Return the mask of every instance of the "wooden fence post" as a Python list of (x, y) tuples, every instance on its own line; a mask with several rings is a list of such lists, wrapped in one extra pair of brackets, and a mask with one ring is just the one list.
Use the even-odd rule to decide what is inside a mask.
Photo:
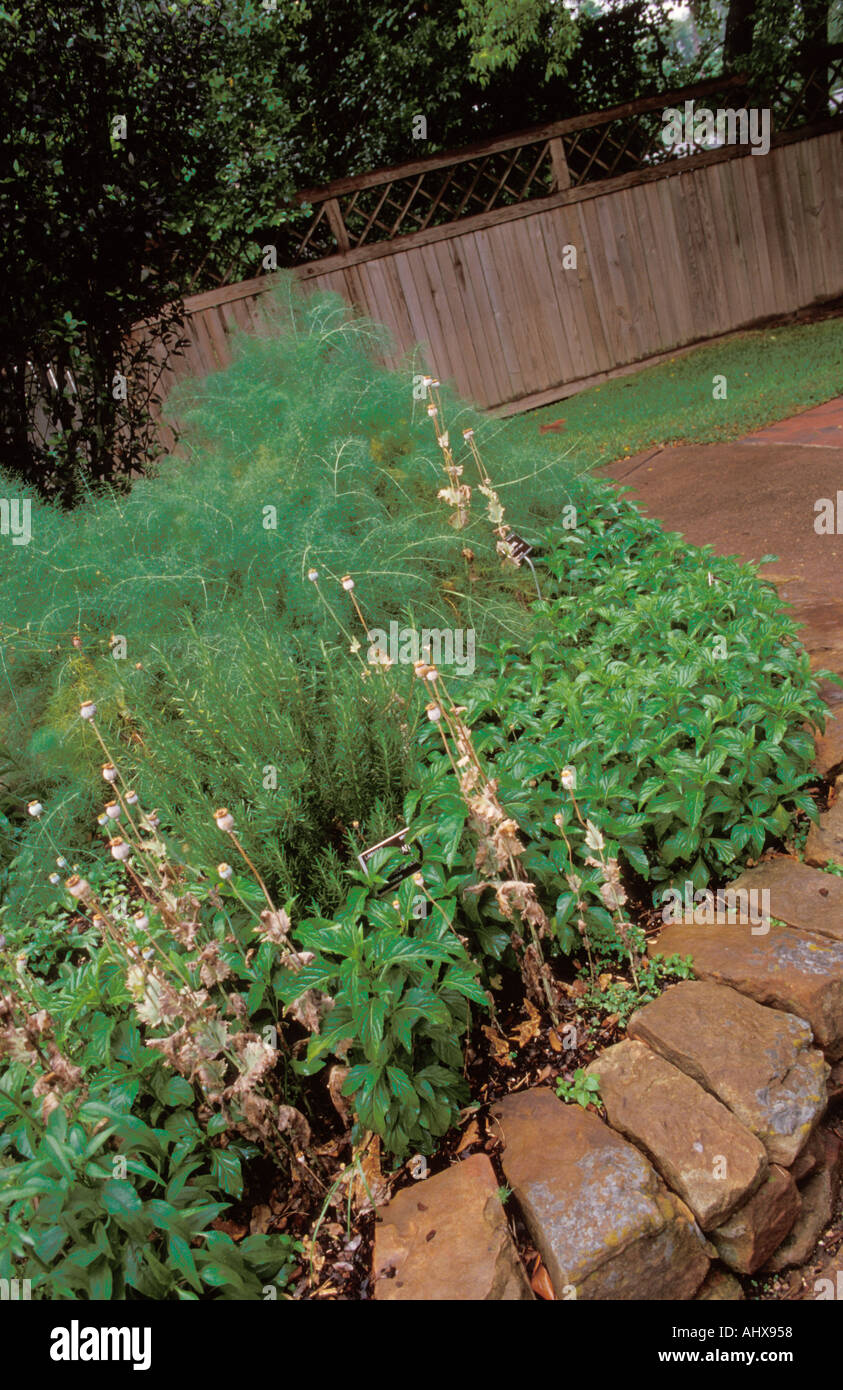
[(340, 251), (346, 251), (350, 249), (350, 241), (347, 229), (344, 222), (340, 205), (337, 198), (330, 198), (325, 201), (326, 216), (332, 232), (338, 244)]
[(553, 177), (552, 192), (560, 192), (571, 188), (571, 177), (566, 157), (562, 138), (558, 136), (549, 140), (549, 145)]

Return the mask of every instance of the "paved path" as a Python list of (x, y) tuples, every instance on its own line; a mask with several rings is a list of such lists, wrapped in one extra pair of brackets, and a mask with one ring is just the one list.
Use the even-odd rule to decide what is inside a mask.
[[(711, 544), (717, 552), (757, 561), (765, 553), (777, 554), (780, 560), (764, 568), (764, 576), (774, 580), (803, 628), (802, 637), (814, 667), (825, 667), (843, 675), (843, 401), (841, 397), (729, 444), (683, 445), (649, 451), (611, 465), (604, 471), (613, 479), (628, 485), (645, 512), (661, 519), (670, 530), (681, 531), (694, 544)], [(815, 503), (821, 498), (836, 500), (841, 489), (840, 535), (817, 534)], [(843, 688), (827, 683), (822, 691), (829, 704), (843, 705)]]

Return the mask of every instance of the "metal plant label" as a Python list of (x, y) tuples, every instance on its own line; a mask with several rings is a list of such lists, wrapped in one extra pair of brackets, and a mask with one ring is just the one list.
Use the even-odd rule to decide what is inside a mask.
[(516, 563), (520, 563), (524, 559), (529, 559), (534, 548), (514, 531), (508, 530), (504, 538), (505, 543), (509, 548), (511, 557)]
[(417, 844), (412, 847), (419, 858), (412, 858), (411, 846), (406, 842), (406, 837), (409, 832), (408, 827), (404, 827), (379, 843), (361, 852), (357, 860), (365, 871), (368, 862), (378, 850), (397, 848), (411, 861), (398, 867), (389, 874), (383, 887), (378, 892), (382, 893), (393, 890), (405, 879), (420, 868), (422, 860), (421, 849)]

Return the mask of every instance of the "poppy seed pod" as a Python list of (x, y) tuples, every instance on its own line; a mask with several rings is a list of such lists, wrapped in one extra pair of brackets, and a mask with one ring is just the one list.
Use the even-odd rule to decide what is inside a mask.
[(464, 440), (468, 440), (474, 437), (474, 431), (471, 427), (462, 431)]
[(573, 789), (576, 784), (576, 770), (572, 767), (568, 766), (563, 769), (561, 776), (561, 784), (564, 789), (569, 790)]
[(102, 766), (102, 775), (105, 780), (110, 783), (116, 782), (118, 775), (116, 767), (111, 763), (107, 763)]
[(27, 810), (30, 815), (35, 818), (39, 818), (43, 812), (43, 805), (37, 800), (31, 800), (27, 806)]
[(134, 791), (131, 790), (126, 792), (125, 797), (126, 803), (133, 806), (137, 804), (139, 800), (138, 794)]
[(59, 873), (54, 872), (49, 875), (49, 881), (52, 885), (57, 886), (61, 881)]
[(439, 705), (435, 703), (431, 703), (426, 706), (427, 717), (432, 722), (438, 722), (441, 718), (441, 709)]
[(437, 442), (440, 448), (445, 449), (449, 448), (449, 434), (447, 431), (437, 438)]
[(430, 404), (427, 408), (427, 412), (430, 417), (434, 417), (437, 413), (437, 409), (434, 404)]
[(354, 581), (350, 575), (347, 574), (342, 577), (341, 581), (343, 589), (350, 592), (354, 587)]
[(113, 820), (119, 820), (122, 813), (122, 809), (117, 801), (113, 801), (108, 803), (107, 803), (104, 809), (107, 817)]
[(234, 818), (227, 808), (221, 808), (214, 812), (214, 816), (217, 825), (220, 830), (226, 832), (231, 832), (234, 828)]
[(153, 809), (145, 815), (145, 824), (151, 829), (157, 829), (160, 824), (160, 819), (156, 810)]
[(139, 911), (133, 915), (133, 922), (136, 927), (140, 929), (145, 929), (149, 924), (149, 919), (146, 913), (142, 911)]
[(66, 880), (65, 885), (72, 897), (79, 899), (87, 897), (91, 891), (89, 883), (75, 874)]
[(233, 869), (228, 863), (222, 862), (217, 867), (217, 871), (220, 878), (225, 881), (229, 880), (233, 875)]
[(118, 861), (126, 861), (130, 857), (131, 851), (131, 846), (120, 837), (114, 837), (109, 842), (109, 846), (112, 857)]
[(72, 642), (72, 646), (76, 649), (82, 649), (82, 640), (78, 635), (74, 635), (71, 640)]
[(95, 703), (91, 701), (85, 701), (80, 707), (79, 711), (81, 718), (89, 721), (95, 719), (97, 712), (97, 707)]
[(68, 868), (68, 861), (63, 856), (59, 856), (56, 860), (56, 864), (58, 868), (63, 869)]
[(318, 580), (319, 572), (314, 567), (308, 570), (307, 576), (308, 580), (314, 583)]

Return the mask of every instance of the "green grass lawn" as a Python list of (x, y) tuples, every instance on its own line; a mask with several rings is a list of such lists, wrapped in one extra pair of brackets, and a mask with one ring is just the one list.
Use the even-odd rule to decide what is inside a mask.
[[(657, 365), (608, 382), (510, 421), (507, 428), (541, 438), (542, 445), (562, 445), (578, 465), (593, 468), (658, 444), (725, 442), (843, 394), (843, 318), (833, 318), (814, 324), (744, 333), (718, 345), (706, 345)], [(561, 433), (539, 436), (539, 426), (562, 418), (566, 423)], [(713, 376), (726, 376), (727, 399), (713, 399)]]

